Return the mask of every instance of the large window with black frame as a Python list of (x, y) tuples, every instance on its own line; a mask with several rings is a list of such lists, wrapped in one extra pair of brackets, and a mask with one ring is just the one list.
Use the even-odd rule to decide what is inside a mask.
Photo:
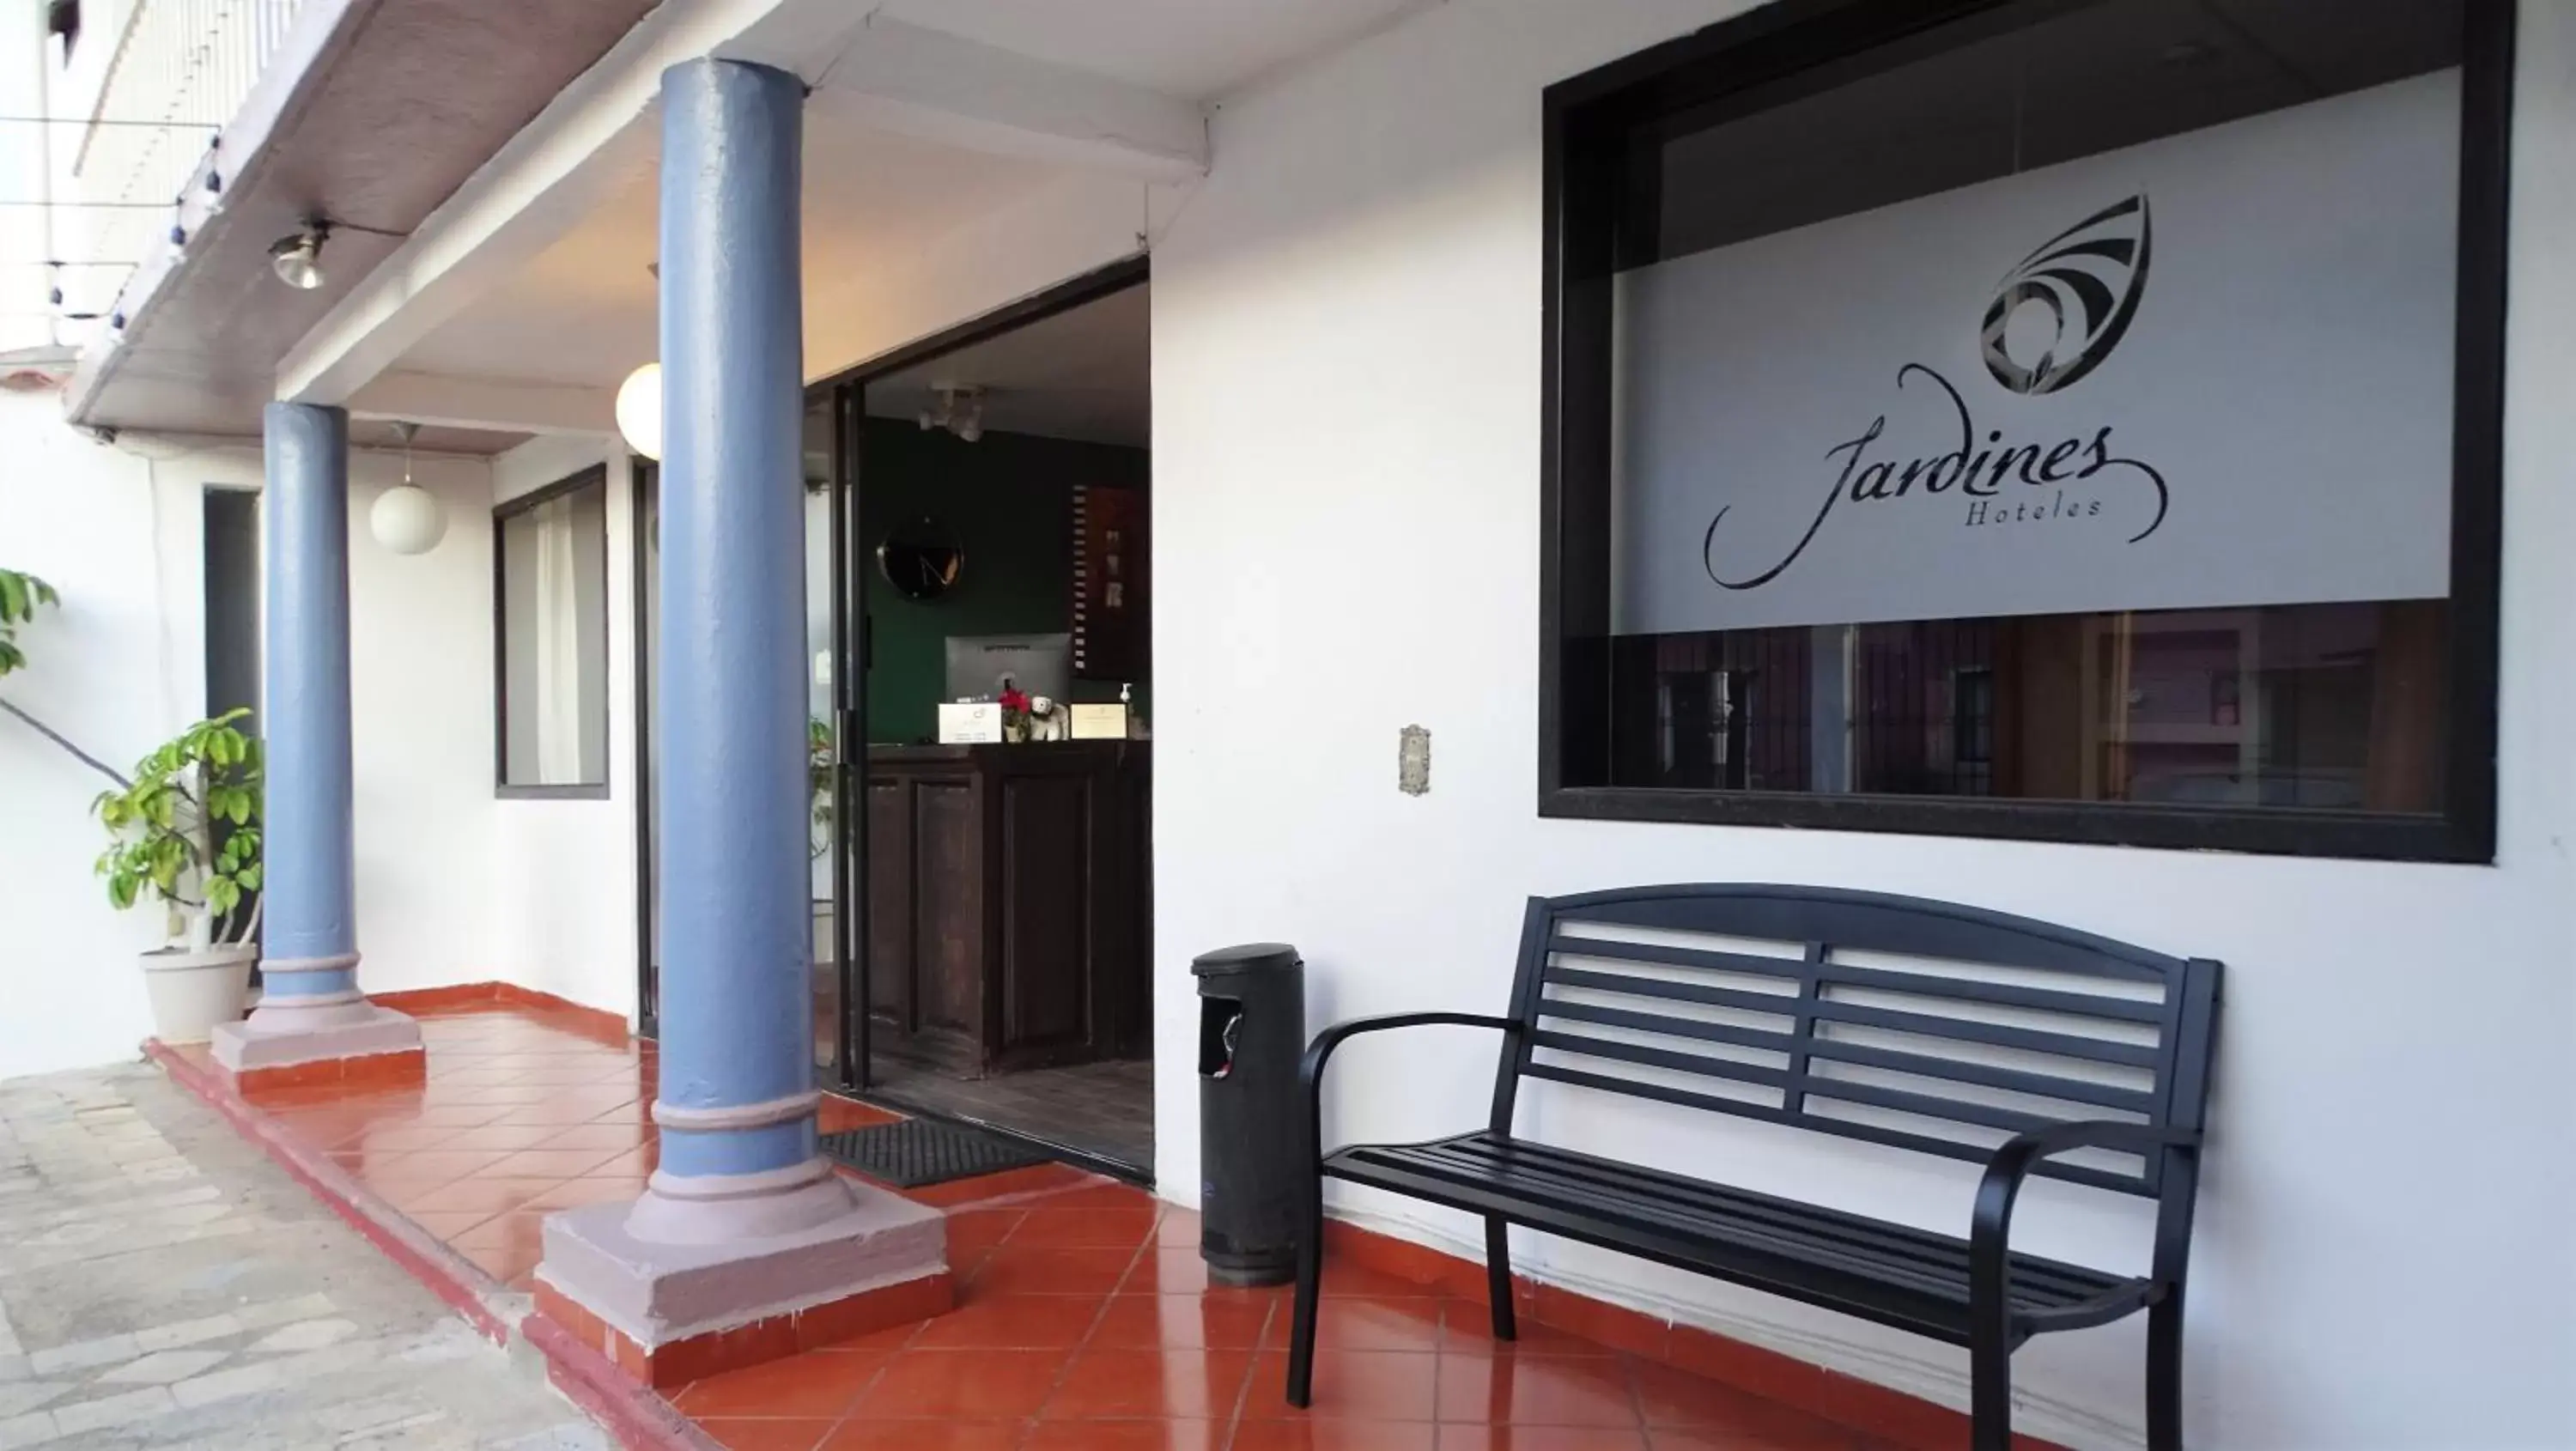
[(495, 507), (493, 518), (497, 794), (503, 797), (605, 797), (609, 743), (606, 508), (606, 469), (598, 466)]
[(1552, 88), (1548, 97), (1548, 411), (1541, 810), (1566, 815), (1843, 827), (2352, 855), (2478, 859), (2491, 855), (2503, 209), (2510, 0), (2094, 0), (2090, 3), (1782, 3)]

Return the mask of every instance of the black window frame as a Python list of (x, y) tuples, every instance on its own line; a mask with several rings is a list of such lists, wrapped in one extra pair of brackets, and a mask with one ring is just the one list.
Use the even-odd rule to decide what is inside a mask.
[[(557, 784), (525, 784), (508, 781), (509, 678), (506, 556), (503, 525), (510, 519), (590, 486), (601, 491), (602, 523), (598, 544), (603, 582), (607, 579), (608, 543), (608, 468), (603, 462), (495, 506), (492, 512), (494, 723), (494, 782), (496, 799), (555, 800), (609, 800), (614, 768), (614, 736), (613, 701), (602, 701), (610, 719), (601, 759), (601, 779), (595, 783)], [(604, 631), (614, 610), (604, 587), (601, 604), (601, 626)]]
[(1877, 66), (1865, 53), (1901, 43), (1908, 54), (1934, 52), (2066, 10), (2068, 0), (1780, 0), (1547, 87), (1543, 97), (1541, 581), (1538, 815), (1549, 818), (1800, 828), (2351, 858), (2487, 863), (2494, 861), (2505, 323), (2514, 0), (2464, 0), (2459, 229), (2454, 376), (2451, 563), (2443, 809), (2419, 814), (2074, 801), (1608, 786), (1611, 756), (1611, 287), (1621, 137), (1634, 127), (1714, 105), (1758, 86), (1822, 92)]

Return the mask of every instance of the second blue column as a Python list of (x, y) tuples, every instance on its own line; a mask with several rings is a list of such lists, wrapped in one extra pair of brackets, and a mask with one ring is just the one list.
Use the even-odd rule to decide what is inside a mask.
[[(655, 728), (664, 754), (655, 838), (661, 845), (661, 1167), (632, 1224), (638, 1234), (694, 1239), (742, 1230), (746, 1198), (775, 1199), (829, 1178), (815, 1147), (811, 1006), (801, 432), (803, 404), (799, 225), (801, 81), (761, 66), (710, 59), (677, 65), (664, 76), (660, 225), (660, 348), (663, 370), (661, 718)], [(754, 1217), (793, 1220), (832, 1212), (847, 1201), (816, 1193), (803, 1208), (773, 1202)]]

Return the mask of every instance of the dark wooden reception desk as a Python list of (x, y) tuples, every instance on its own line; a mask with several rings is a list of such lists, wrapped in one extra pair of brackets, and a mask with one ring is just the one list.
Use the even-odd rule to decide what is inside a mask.
[(866, 947), (873, 1052), (970, 1077), (1150, 1052), (1150, 745), (1140, 741), (1086, 741), (998, 745), (870, 747), (867, 772)]

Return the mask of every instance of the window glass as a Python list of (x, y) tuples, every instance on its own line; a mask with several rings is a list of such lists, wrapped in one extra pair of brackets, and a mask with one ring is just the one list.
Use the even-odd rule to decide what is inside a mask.
[(502, 697), (501, 785), (505, 787), (606, 787), (608, 738), (605, 472), (571, 488), (548, 494), (525, 506), (505, 506), (497, 520)]
[(1755, 87), (1685, 103), (1678, 85), (1607, 141), (1569, 148), (1568, 203), (1604, 216), (1607, 532), (1607, 667), (1569, 688), (1606, 692), (1606, 750), (1570, 759), (1570, 785), (2431, 813), (2445, 807), (2461, 181), (2461, 5), (2354, 6), (2322, 0), (2105, 0), (2084, 6), (2008, 6)]
[(808, 397), (803, 418), (805, 643), (807, 712), (809, 882), (812, 911), (811, 985), (815, 1068), (837, 1076), (843, 1022), (838, 877), (843, 832), (836, 783), (839, 753), (833, 594), (837, 579), (833, 543), (836, 522), (832, 390), (821, 389)]

